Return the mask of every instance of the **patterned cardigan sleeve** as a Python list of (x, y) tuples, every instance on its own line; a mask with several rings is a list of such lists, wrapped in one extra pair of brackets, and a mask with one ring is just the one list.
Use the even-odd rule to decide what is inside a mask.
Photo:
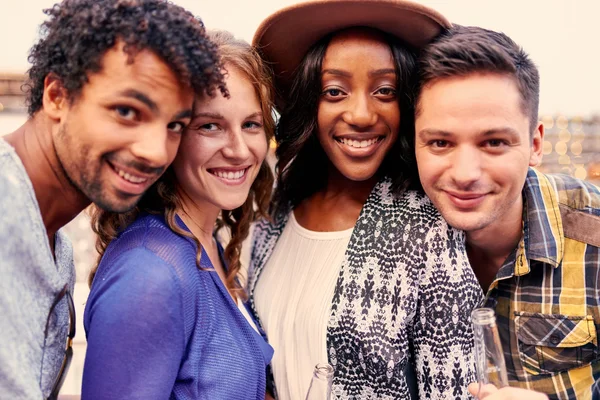
[(470, 320), (470, 311), (481, 302), (483, 294), (469, 263), (466, 253), (464, 233), (449, 227), (427, 198), (425, 206), (433, 208), (430, 212), (436, 216), (429, 227), (422, 247), (425, 264), (420, 276), (418, 303), (412, 332), (415, 361), (415, 367), (421, 399), (471, 399), (467, 389), (468, 384), (475, 380), (473, 349), (473, 335)]

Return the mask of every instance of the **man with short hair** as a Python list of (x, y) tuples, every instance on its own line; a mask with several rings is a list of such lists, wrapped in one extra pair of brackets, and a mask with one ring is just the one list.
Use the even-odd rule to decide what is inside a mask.
[[(467, 251), (472, 267), (486, 295), (483, 306), (495, 309), (510, 385), (547, 394), (552, 399), (590, 399), (594, 381), (600, 378), (600, 352), (598, 348), (598, 331), (600, 322), (600, 189), (592, 184), (563, 175), (545, 175), (532, 168), (541, 162), (544, 130), (538, 118), (539, 78), (537, 69), (527, 54), (506, 35), (480, 28), (455, 26), (425, 49), (420, 60), (420, 85), (416, 102), (415, 147), (420, 180), (424, 190), (451, 226), (466, 231)], [(525, 398), (532, 400), (543, 395), (514, 388), (506, 388), (489, 395), (486, 399)], [(470, 387), (472, 394), (477, 394), (477, 384)]]
[(216, 47), (207, 39), (202, 22), (182, 8), (160, 0), (66, 0), (45, 11), (48, 17), (41, 30), (42, 37), (32, 49), (29, 59), (32, 64), (27, 85), (29, 119), (16, 131), (0, 139), (0, 312), (2, 319), (0, 326), (0, 397), (14, 399), (55, 398), (68, 368), (67, 331), (72, 335), (75, 321), (71, 295), (74, 284), (74, 270), (71, 245), (60, 229), (91, 203), (111, 211), (120, 212), (132, 209), (144, 192), (162, 173), (175, 157), (183, 130), (190, 121), (194, 94), (202, 92), (213, 93), (217, 88), (226, 93)]

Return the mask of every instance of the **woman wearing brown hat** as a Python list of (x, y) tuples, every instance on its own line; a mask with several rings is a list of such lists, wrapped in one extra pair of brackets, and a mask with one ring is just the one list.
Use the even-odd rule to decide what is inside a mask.
[[(407, 190), (417, 169), (412, 162), (413, 108), (411, 90), (415, 77), (415, 50), (424, 45), (449, 24), (440, 14), (422, 6), (398, 0), (318, 0), (283, 9), (263, 21), (253, 40), (274, 69), (280, 117), (277, 134), (278, 180), (273, 202), (273, 220), (260, 222), (254, 233), (250, 281), (251, 304), (275, 349), (272, 368), (278, 399), (304, 399), (315, 363), (328, 362), (334, 367), (333, 399), (469, 398), (466, 385), (473, 380), (472, 341), (469, 314), (481, 299), (481, 290), (466, 258), (462, 233), (449, 227), (422, 192)], [(416, 372), (417, 388), (411, 387), (411, 368)]]

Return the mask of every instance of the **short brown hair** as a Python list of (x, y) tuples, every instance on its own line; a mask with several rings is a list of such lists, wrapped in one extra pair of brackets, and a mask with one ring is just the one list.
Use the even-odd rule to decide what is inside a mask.
[(417, 91), (415, 113), (419, 113), (419, 101), (422, 88), (435, 81), (440, 79), (458, 76), (464, 76), (475, 73), (494, 73), (512, 76), (516, 82), (521, 96), (523, 113), (530, 117), (530, 133), (533, 133), (538, 121), (539, 91), (539, 71), (526, 52), (505, 34), (478, 27), (468, 27), (455, 25), (439, 36), (429, 45), (423, 49), (419, 59), (419, 83)]

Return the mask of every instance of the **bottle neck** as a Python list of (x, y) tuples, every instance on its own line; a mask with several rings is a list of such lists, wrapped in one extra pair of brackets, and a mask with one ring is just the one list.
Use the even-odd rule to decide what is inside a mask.
[(471, 316), (473, 324), (481, 326), (496, 326), (496, 318), (494, 310), (490, 308), (477, 308), (472, 311)]
[(315, 377), (320, 379), (327, 380), (333, 377), (333, 373), (334, 373), (333, 367), (329, 364), (317, 364), (315, 368), (313, 373)]

